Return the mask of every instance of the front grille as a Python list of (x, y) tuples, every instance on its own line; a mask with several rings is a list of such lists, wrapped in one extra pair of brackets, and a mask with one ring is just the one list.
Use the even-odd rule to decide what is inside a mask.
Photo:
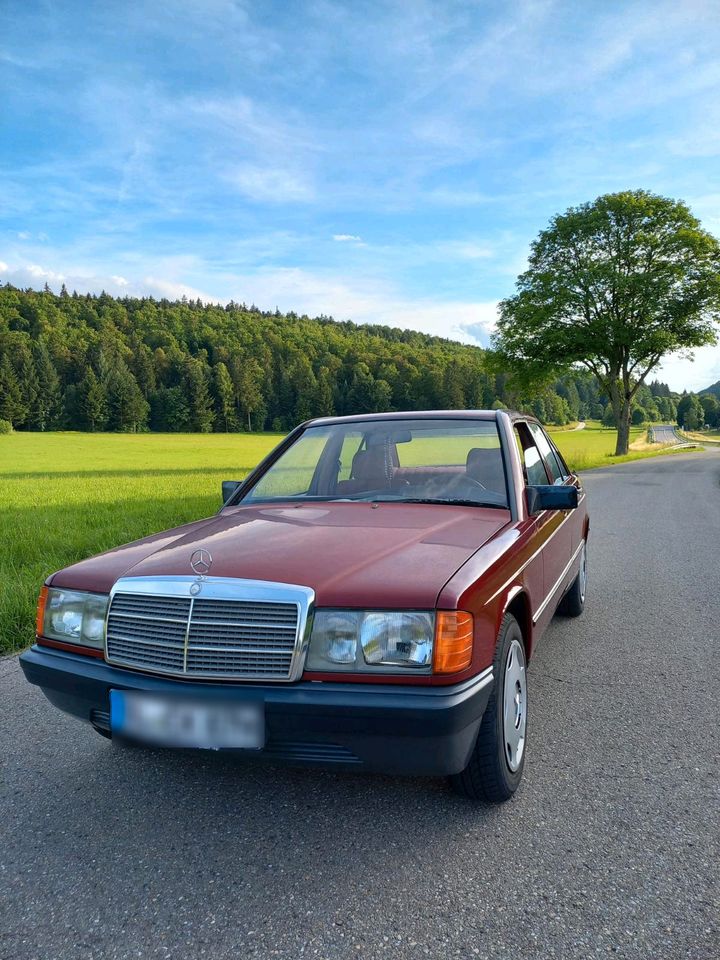
[(112, 662), (150, 671), (206, 678), (229, 677), (244, 679), (290, 679), (300, 628), (300, 603), (183, 596), (170, 596), (118, 591), (113, 594), (107, 621), (107, 658)]

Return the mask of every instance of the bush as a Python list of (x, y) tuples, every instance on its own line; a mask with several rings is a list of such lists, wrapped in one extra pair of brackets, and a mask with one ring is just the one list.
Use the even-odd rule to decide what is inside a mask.
[(13, 427), (10, 421), (4, 419), (0, 419), (0, 435), (5, 434), (9, 434), (13, 432)]

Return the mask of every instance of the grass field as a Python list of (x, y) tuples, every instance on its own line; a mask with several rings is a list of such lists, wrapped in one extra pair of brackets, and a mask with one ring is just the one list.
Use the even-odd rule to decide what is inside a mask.
[(279, 441), (279, 435), (139, 435), (64, 433), (45, 434), (17, 433), (0, 438), (0, 514), (4, 548), (0, 558), (0, 653), (24, 647), (32, 640), (33, 612), (39, 587), (48, 574), (82, 558), (157, 531), (214, 513), (221, 503), (221, 479), (240, 479)]
[[(628, 461), (667, 452), (667, 447), (657, 445), (652, 449), (635, 450), (631, 449), (629, 454), (615, 458), (616, 430), (604, 426), (598, 421), (587, 421), (586, 426), (583, 430), (570, 431), (563, 428), (549, 430), (558, 448), (567, 461), (570, 468), (576, 471)], [(631, 427), (630, 439), (631, 445), (643, 440), (647, 434), (647, 426)]]
[[(0, 653), (22, 648), (32, 641), (35, 603), (40, 585), (50, 572), (109, 548), (217, 511), (220, 504), (220, 480), (242, 478), (277, 443), (280, 435), (204, 435), (154, 434), (136, 435), (67, 433), (31, 434), (18, 433), (0, 437), (0, 528), (4, 540), (0, 559)], [(574, 469), (581, 469), (649, 455), (635, 452), (624, 458), (613, 458), (614, 432), (591, 423), (584, 431), (558, 431), (553, 438)], [(636, 428), (634, 438), (641, 436), (644, 429)]]
[(715, 430), (693, 432), (681, 431), (681, 434), (691, 440), (714, 445), (720, 444), (720, 431), (716, 430)]

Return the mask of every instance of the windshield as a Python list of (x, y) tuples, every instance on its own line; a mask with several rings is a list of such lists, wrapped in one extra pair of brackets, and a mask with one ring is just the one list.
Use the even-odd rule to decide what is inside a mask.
[(447, 503), (507, 507), (508, 499), (499, 435), (494, 421), (437, 419), (371, 421), (308, 427), (242, 498), (242, 504), (294, 500), (337, 500)]

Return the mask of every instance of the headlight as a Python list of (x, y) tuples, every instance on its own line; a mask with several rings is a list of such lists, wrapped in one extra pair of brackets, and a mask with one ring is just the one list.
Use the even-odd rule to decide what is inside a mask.
[(367, 613), (361, 627), (360, 639), (365, 661), (374, 665), (423, 667), (432, 664), (434, 621), (433, 615), (428, 613), (404, 613), (391, 612), (387, 613)]
[(318, 610), (315, 615), (306, 665), (306, 669), (314, 671), (369, 672), (405, 672), (408, 668), (428, 673), (432, 667), (435, 616), (433, 612), (384, 612), (362, 611)]
[(105, 637), (105, 620), (109, 597), (105, 595), (51, 588), (47, 590), (43, 615), (39, 617), (38, 632), (50, 639), (98, 648), (103, 648)]

